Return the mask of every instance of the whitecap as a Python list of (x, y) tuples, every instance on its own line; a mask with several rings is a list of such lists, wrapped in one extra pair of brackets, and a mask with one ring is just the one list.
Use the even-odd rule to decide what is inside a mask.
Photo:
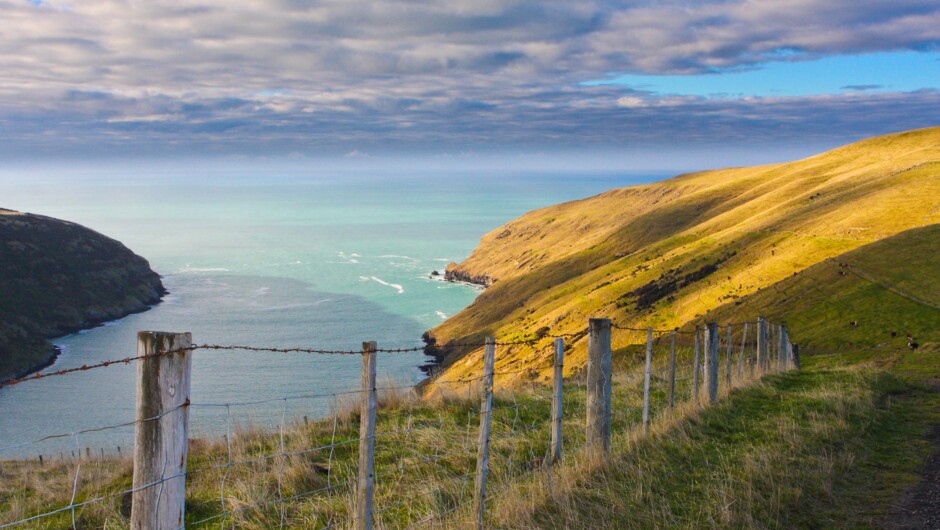
[(446, 314), (440, 311), (435, 311), (438, 316), (443, 320), (445, 320), (448, 318)]
[(436, 258), (431, 260), (432, 261), (445, 262), (449, 262), (452, 261), (448, 258)]
[(378, 256), (379, 258), (388, 259), (405, 259), (413, 261), (419, 261), (415, 258), (403, 255), (388, 254), (386, 255), (382, 255)]
[(314, 307), (324, 303), (332, 301), (330, 298), (312, 302), (291, 304), (276, 306), (264, 307), (256, 309), (256, 311), (266, 312), (271, 311), (278, 311), (283, 310), (310, 307)]
[(371, 276), (371, 279), (381, 284), (397, 289), (399, 294), (402, 294), (404, 291), (404, 287), (399, 284), (390, 283), (383, 280), (375, 276)]
[(182, 268), (177, 271), (179, 273), (199, 273), (222, 272), (230, 272), (230, 269), (221, 267), (191, 267), (187, 266)]

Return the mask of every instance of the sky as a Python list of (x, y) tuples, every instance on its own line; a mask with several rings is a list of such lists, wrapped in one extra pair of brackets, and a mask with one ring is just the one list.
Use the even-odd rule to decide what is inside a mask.
[(319, 0), (0, 0), (0, 165), (19, 162), (205, 158), (269, 160), (331, 160), (361, 163), (421, 159), (431, 165), (484, 165), (507, 159), (519, 165), (662, 168), (752, 164), (793, 159), (873, 135), (940, 125), (940, 3), (935, 0), (617, 0)]

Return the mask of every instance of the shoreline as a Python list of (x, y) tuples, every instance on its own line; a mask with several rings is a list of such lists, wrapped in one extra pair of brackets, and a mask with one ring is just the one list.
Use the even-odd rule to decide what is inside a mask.
[(170, 293), (164, 288), (155, 301), (144, 302), (143, 306), (122, 313), (112, 318), (96, 319), (90, 320), (82, 326), (64, 328), (65, 332), (51, 337), (43, 337), (39, 339), (48, 344), (48, 353), (39, 363), (23, 369), (8, 376), (0, 376), (0, 384), (18, 380), (41, 371), (55, 364), (62, 353), (62, 348), (51, 342), (80, 332), (91, 330), (134, 314), (145, 313), (163, 302), (163, 298)]

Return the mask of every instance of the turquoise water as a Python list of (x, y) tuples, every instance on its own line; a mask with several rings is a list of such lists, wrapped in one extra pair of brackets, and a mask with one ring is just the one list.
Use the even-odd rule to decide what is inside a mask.
[[(230, 344), (328, 349), (358, 349), (363, 341), (376, 340), (382, 348), (420, 346), (420, 334), (470, 304), (480, 291), (474, 287), (442, 282), (429, 274), (469, 255), (483, 234), (532, 209), (599, 193), (610, 188), (655, 180), (660, 176), (621, 174), (386, 174), (370, 175), (293, 170), (268, 173), (231, 166), (188, 170), (0, 171), (0, 206), (75, 221), (119, 240), (144, 257), (163, 277), (170, 294), (152, 310), (54, 341), (63, 351), (53, 370), (135, 355), (137, 330), (190, 331), (196, 344)], [(332, 395), (357, 388), (361, 361), (357, 356), (197, 351), (193, 363), (191, 430), (194, 436), (221, 435), (233, 425), (275, 425), (283, 418), (322, 417), (337, 401)], [(131, 446), (133, 426), (28, 443), (41, 437), (130, 421), (134, 418), (134, 367), (123, 365), (25, 383), (0, 391), (0, 458), (39, 454), (68, 456), (74, 450), (112, 453)], [(412, 384), (424, 377), (418, 367), (428, 361), (421, 353), (379, 355), (379, 378), (387, 386)]]

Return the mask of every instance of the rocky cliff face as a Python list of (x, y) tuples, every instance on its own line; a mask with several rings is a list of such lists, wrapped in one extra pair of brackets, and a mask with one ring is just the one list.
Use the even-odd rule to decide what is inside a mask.
[(47, 339), (96, 326), (103, 322), (146, 310), (166, 293), (158, 274), (151, 270), (148, 262), (117, 241), (77, 224), (42, 216), (0, 209), (0, 380), (16, 377), (46, 366), (54, 360), (55, 353)]

